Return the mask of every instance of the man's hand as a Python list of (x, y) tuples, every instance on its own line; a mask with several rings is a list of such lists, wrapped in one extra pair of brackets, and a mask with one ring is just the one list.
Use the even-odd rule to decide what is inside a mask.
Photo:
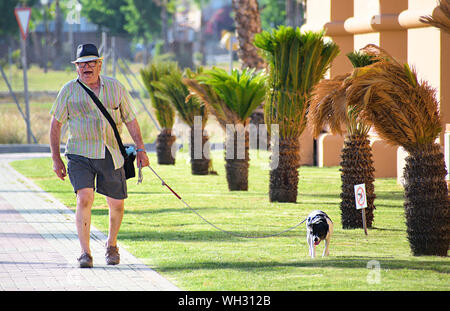
[(139, 125), (136, 119), (133, 119), (133, 120), (127, 123), (126, 124), (128, 130), (135, 143), (137, 150), (141, 150), (142, 151), (137, 151), (136, 159), (138, 168), (139, 166), (144, 167), (149, 166), (149, 160), (147, 155), (145, 151), (145, 147), (143, 141)]
[(53, 161), (53, 169), (56, 174), (58, 177), (59, 178), (64, 181), (64, 179), (67, 175), (66, 168), (64, 163), (61, 158), (54, 158)]
[(138, 151), (136, 157), (137, 165), (143, 167), (149, 166), (149, 160), (147, 155), (145, 151)]

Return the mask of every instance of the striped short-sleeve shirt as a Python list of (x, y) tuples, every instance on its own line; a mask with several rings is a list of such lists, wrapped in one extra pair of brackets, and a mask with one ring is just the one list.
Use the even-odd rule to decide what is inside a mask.
[[(123, 157), (119, 149), (112, 127), (84, 89), (77, 82), (77, 78), (65, 84), (60, 91), (50, 113), (53, 115), (56, 120), (62, 123), (68, 123), (68, 139), (65, 152), (67, 154), (75, 154), (87, 157), (93, 159), (101, 159), (105, 158), (105, 146), (110, 151), (116, 169), (122, 167), (124, 163)], [(136, 118), (136, 112), (130, 96), (125, 87), (116, 79), (104, 76), (100, 76), (100, 89), (98, 97), (114, 120), (119, 131), (121, 133), (123, 122), (128, 123)]]

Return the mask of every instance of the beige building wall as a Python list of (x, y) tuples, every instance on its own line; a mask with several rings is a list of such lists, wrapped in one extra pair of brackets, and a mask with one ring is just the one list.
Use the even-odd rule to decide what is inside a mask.
[[(436, 8), (437, 0), (307, 0), (307, 24), (301, 28), (305, 31), (326, 29), (327, 33), (341, 48), (341, 53), (333, 62), (330, 72), (331, 77), (350, 71), (351, 65), (345, 55), (353, 49), (357, 50), (370, 43), (375, 44), (386, 50), (400, 61), (407, 62), (416, 69), (419, 79), (425, 80), (437, 90), (437, 97), (440, 103), (440, 109), (443, 122), (443, 131), (438, 140), (444, 147), (444, 136), (446, 125), (450, 123), (450, 35), (435, 28), (419, 22), (419, 16), (442, 13)], [(373, 157), (379, 171), (374, 174), (381, 176), (398, 176), (403, 171), (403, 167), (405, 152), (400, 149), (397, 153), (392, 149), (389, 153), (392, 159), (381, 159), (377, 152)], [(328, 154), (326, 161), (318, 159), (319, 164), (329, 162), (332, 155)], [(334, 150), (329, 148), (318, 145), (318, 150)], [(376, 146), (383, 145), (383, 142), (376, 142)], [(336, 152), (335, 157), (340, 157), (340, 152)], [(322, 144), (328, 140), (321, 139)], [(336, 163), (338, 159), (330, 161)], [(377, 137), (371, 137), (375, 141)], [(449, 149), (449, 145), (444, 148)]]
[(380, 36), (379, 33), (366, 32), (367, 29), (371, 29), (371, 20), (372, 16), (378, 15), (380, 9), (378, 0), (354, 0), (354, 14), (352, 18), (347, 21), (347, 29), (358, 27), (362, 30), (353, 35), (355, 43), (354, 46), (354, 50), (358, 50), (371, 43), (374, 44), (379, 45)]

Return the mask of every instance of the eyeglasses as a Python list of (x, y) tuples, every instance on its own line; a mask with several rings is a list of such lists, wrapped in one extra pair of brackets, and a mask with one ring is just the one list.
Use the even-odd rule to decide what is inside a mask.
[(83, 62), (77, 63), (78, 67), (82, 68), (86, 67), (87, 64), (90, 68), (94, 68), (97, 63), (97, 61), (89, 61), (87, 62)]

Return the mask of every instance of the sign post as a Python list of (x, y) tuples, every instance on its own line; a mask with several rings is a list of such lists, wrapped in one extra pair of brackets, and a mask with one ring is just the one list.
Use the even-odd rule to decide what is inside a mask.
[(27, 143), (30, 144), (31, 142), (31, 134), (30, 113), (28, 95), (27, 67), (26, 44), (26, 38), (28, 33), (30, 17), (31, 17), (31, 8), (26, 7), (15, 8), (14, 13), (20, 29), (21, 35), (21, 56), (23, 71), (24, 94), (25, 108), (26, 119), (27, 133)]
[(368, 235), (366, 221), (365, 209), (367, 206), (367, 202), (365, 184), (357, 184), (359, 185), (354, 185), (355, 199), (356, 210), (357, 209), (361, 209), (362, 215), (363, 228), (364, 228), (365, 235)]

